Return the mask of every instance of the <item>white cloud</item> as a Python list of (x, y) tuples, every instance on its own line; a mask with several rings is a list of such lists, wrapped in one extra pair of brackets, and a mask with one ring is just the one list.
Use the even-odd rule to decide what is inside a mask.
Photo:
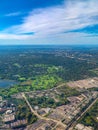
[[(71, 1), (73, 0), (69, 0), (66, 4), (66, 2), (63, 3), (63, 5), (46, 8), (41, 9), (37, 9), (30, 12), (28, 16), (24, 17), (22, 20), (22, 24), (14, 26), (11, 27), (4, 30), (3, 31), (3, 35), (1, 31), (0, 39), (4, 38), (13, 39), (32, 39), (37, 40), (38, 38), (41, 39), (45, 38), (45, 39), (53, 37), (58, 39), (64, 37), (64, 38), (66, 41), (65, 37), (69, 36), (70, 37), (74, 35), (77, 37), (81, 36), (85, 37), (83, 36), (86, 34), (80, 35), (80, 32), (78, 36), (76, 33), (64, 34), (64, 32), (70, 31), (75, 29), (79, 29), (90, 25), (97, 24), (98, 24), (98, 19), (92, 19), (92, 17), (97, 16), (98, 16), (98, 9), (97, 4), (98, 6), (98, 0), (77, 0), (73, 2)], [(18, 15), (18, 13), (13, 13), (11, 14), (7, 15), (10, 16)], [(26, 33), (32, 33), (30, 32), (34, 32), (34, 35), (26, 35)]]
[(27, 35), (19, 35), (13, 34), (9, 34), (5, 33), (7, 34), (0, 34), (0, 39), (8, 39), (8, 40), (12, 39), (21, 40), (25, 40), (31, 38), (31, 36)]

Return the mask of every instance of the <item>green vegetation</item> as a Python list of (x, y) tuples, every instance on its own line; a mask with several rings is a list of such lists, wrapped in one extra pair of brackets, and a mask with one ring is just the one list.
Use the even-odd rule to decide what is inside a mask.
[[(18, 127), (25, 127), (25, 126), (33, 123), (37, 121), (37, 117), (31, 112), (29, 107), (28, 107), (26, 103), (23, 99), (19, 99), (7, 98), (7, 107), (9, 107), (12, 103), (14, 105), (15, 109), (15, 118), (16, 122), (18, 120), (24, 120), (24, 118), (27, 122), (27, 124), (23, 125), (20, 124)], [(1, 117), (3, 116), (4, 112), (2, 113), (0, 113), (0, 124), (2, 127), (2, 122), (1, 124), (2, 118)], [(15, 129), (17, 129), (16, 126)]]
[(61, 96), (63, 96), (67, 98), (67, 97), (72, 96), (76, 96), (80, 95), (80, 92), (78, 91), (74, 88), (67, 87), (66, 85), (63, 86), (59, 88), (56, 89), (61, 93)]
[(31, 113), (31, 112), (26, 103), (23, 99), (16, 99), (10, 98), (9, 97), (8, 102), (11, 103), (15, 104), (16, 108), (15, 116), (16, 120), (20, 120), (25, 119), (27, 120), (27, 124), (31, 124), (37, 120), (37, 117)]
[[(30, 77), (26, 78), (27, 77), (21, 77), (18, 73), (17, 77), (18, 83), (19, 81), (18, 85), (14, 85), (13, 87), (2, 89), (4, 88), (0, 88), (1, 92), (0, 90), (0, 95), (7, 98), (8, 97), (9, 97), (14, 94), (20, 92), (25, 92), (29, 91), (38, 90), (49, 89), (54, 87), (59, 84), (59, 83), (63, 81), (63, 79), (58, 76), (57, 73), (62, 70), (62, 67), (58, 67), (50, 65), (50, 66), (48, 65), (41, 64), (37, 64), (33, 65), (34, 68), (32, 69), (34, 69), (41, 74), (37, 75), (36, 76), (36, 73), (34, 77)], [(14, 65), (17, 66), (19, 65), (15, 63)], [(39, 71), (43, 71), (41, 70), (45, 71), (44, 73)], [(32, 72), (33, 74), (33, 71)]]
[(93, 76), (98, 76), (98, 69), (93, 69), (89, 71), (92, 76), (95, 75)]
[(40, 76), (32, 82), (32, 88), (33, 86), (34, 90), (47, 89), (52, 88), (57, 85), (57, 82), (58, 84), (61, 80), (62, 82), (62, 79), (55, 75), (56, 76), (48, 75), (43, 75), (45, 76)]
[(53, 99), (51, 98), (43, 97), (40, 97), (36, 98), (29, 98), (29, 100), (33, 107), (36, 106), (38, 106), (42, 108), (45, 107), (51, 107), (55, 108), (57, 105)]
[(98, 128), (98, 99), (97, 101), (88, 112), (84, 115), (80, 121), (80, 123), (81, 123), (87, 126), (93, 126), (95, 130), (97, 130)]
[(31, 113), (30, 109), (28, 108), (26, 104), (22, 105), (20, 105), (17, 107), (16, 118), (17, 120), (21, 119), (19, 120), (24, 119), (26, 119), (28, 124), (30, 124), (34, 123), (37, 119), (37, 117)]
[(44, 75), (42, 76), (37, 76), (35, 80), (28, 80), (23, 82), (18, 85), (14, 85), (14, 86), (9, 88), (1, 89), (0, 94), (0, 95), (4, 97), (8, 97), (16, 93), (21, 92), (25, 92), (29, 91), (38, 90), (47, 89), (55, 87), (56, 85), (62, 81), (62, 79), (55, 75), (53, 76), (48, 75)]
[(58, 93), (59, 92), (58, 96), (56, 93), (55, 98), (58, 99), (59, 102), (57, 102), (57, 106), (63, 105), (68, 103), (67, 97), (73, 96), (77, 96), (80, 95), (80, 92), (73, 88), (72, 88), (65, 86), (61, 86), (63, 87), (57, 88)]
[[(67, 87), (66, 85), (61, 87), (56, 88), (57, 86), (58, 85), (64, 82), (73, 81), (82, 79), (90, 77), (98, 76), (98, 64), (98, 48), (94, 48), (76, 47), (48, 47), (38, 48), (30, 46), (31, 47), (24, 46), (17, 49), (17, 47), (16, 47), (0, 48), (0, 78), (1, 80), (6, 79), (10, 80), (14, 80), (19, 84), (9, 87), (11, 88), (0, 88), (0, 96), (4, 97), (2, 99), (9, 100), (7, 101), (15, 104), (17, 109), (16, 114), (16, 119), (25, 119), (29, 122), (27, 123), (30, 124), (36, 121), (37, 117), (31, 113), (25, 102), (23, 100), (13, 99), (10, 97), (14, 94), (22, 92), (29, 92), (39, 90), (39, 94), (42, 90), (48, 91), (47, 97), (45, 92), (43, 96), (41, 96), (37, 97), (36, 94), (34, 98), (28, 98), (32, 106), (47, 107), (55, 108), (58, 106), (63, 105), (68, 103), (67, 97), (74, 96), (76, 96), (80, 94), (76, 89)], [(94, 126), (95, 129), (98, 129), (98, 119), (97, 121), (98, 113), (98, 102), (96, 102), (96, 103), (86, 114), (81, 120), (80, 122), (86, 125), (89, 125)], [(97, 90), (98, 92), (98, 89), (94, 88), (90, 90)], [(50, 88), (52, 94), (50, 94)]]
[[(80, 94), (76, 89), (70, 88), (65, 86), (61, 86), (63, 87), (57, 88), (56, 89), (58, 92), (58, 94), (54, 92), (56, 91), (52, 90), (52, 92), (51, 92), (47, 90), (46, 93), (49, 95), (47, 96), (42, 96), (38, 97), (36, 96), (32, 98), (27, 97), (29, 98), (28, 99), (32, 105), (34, 108), (34, 106), (38, 106), (42, 108), (43, 107), (49, 107), (56, 108), (58, 106), (64, 105), (68, 103), (67, 97), (74, 96), (76, 96)], [(40, 91), (40, 94), (38, 95), (40, 95), (42, 91)]]
[[(5, 50), (7, 51), (3, 52), (1, 47), (0, 56), (0, 75), (1, 79), (6, 79), (15, 80), (19, 82), (30, 80), (33, 80), (37, 76), (47, 75), (51, 73), (51, 74), (55, 74), (60, 78), (67, 81), (71, 80), (75, 80), (82, 79), (89, 76), (96, 75), (91, 73), (90, 74), (90, 70), (93, 70), (98, 67), (97, 59), (98, 55), (98, 52), (96, 48), (95, 47), (96, 51), (93, 51), (92, 48), (84, 49), (71, 47), (67, 48), (68, 47), (61, 48), (63, 47), (56, 48), (58, 47), (51, 48), (51, 47), (46, 49), (44, 48), (36, 48), (30, 47), (18, 49), (13, 47)], [(80, 60), (83, 59), (85, 60)], [(92, 54), (92, 58), (91, 56)]]
[[(65, 48), (60, 47), (59, 50), (57, 47), (51, 48), (39, 48), (27, 47), (29, 48), (22, 47), (22, 48), (18, 50), (14, 48), (8, 49), (10, 50), (2, 51), (0, 53), (0, 78), (3, 79), (16, 80), (19, 84), (9, 88), (4, 89), (6, 90), (0, 89), (0, 95), (5, 95), (8, 97), (13, 94), (15, 93), (22, 92), (45, 89), (53, 88), (54, 87), (61, 82), (64, 81), (76, 80), (85, 78), (91, 76), (96, 76), (96, 74), (91, 72), (91, 70), (93, 71), (98, 65), (97, 60), (98, 55), (98, 51), (97, 50), (93, 52), (92, 48), (85, 49), (70, 47), (71, 48), (63, 47)], [(81, 60), (81, 59), (85, 59), (86, 60)]]

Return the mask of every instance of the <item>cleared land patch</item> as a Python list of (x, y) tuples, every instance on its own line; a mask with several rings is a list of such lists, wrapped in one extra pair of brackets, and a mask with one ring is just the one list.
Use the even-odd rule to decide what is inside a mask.
[(95, 78), (90, 78), (76, 81), (71, 81), (66, 84), (70, 87), (77, 88), (85, 88), (86, 89), (91, 88), (95, 88), (96, 87), (97, 89), (98, 85), (98, 77), (93, 77)]

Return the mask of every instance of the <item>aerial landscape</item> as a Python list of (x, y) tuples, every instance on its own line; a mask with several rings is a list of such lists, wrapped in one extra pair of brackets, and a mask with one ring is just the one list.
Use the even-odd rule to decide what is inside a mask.
[(96, 0), (37, 0), (14, 0), (1, 0), (0, 5), (0, 130), (98, 130), (98, 7), (97, 9), (98, 1)]

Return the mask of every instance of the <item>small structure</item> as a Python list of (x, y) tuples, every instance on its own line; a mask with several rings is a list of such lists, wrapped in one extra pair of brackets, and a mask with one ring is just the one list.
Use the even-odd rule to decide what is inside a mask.
[(84, 129), (84, 125), (82, 124), (77, 124), (75, 128), (77, 130), (83, 130)]
[(15, 120), (15, 115), (13, 114), (5, 114), (3, 118), (3, 122), (7, 123), (11, 122)]
[(2, 102), (2, 97), (0, 95), (0, 102)]
[(12, 112), (12, 110), (8, 110), (7, 109), (6, 114), (11, 114)]
[(38, 106), (34, 106), (34, 109), (37, 110), (40, 108)]
[(82, 124), (77, 124), (75, 128), (75, 130), (95, 130), (90, 126), (85, 126)]

